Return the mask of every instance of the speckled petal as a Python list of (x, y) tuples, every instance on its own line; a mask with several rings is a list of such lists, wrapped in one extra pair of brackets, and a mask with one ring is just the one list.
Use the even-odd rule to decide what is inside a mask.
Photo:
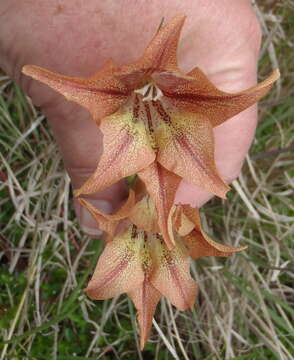
[(112, 76), (114, 66), (112, 62), (108, 62), (101, 71), (87, 78), (80, 78), (70, 77), (51, 72), (38, 66), (28, 65), (23, 68), (23, 73), (49, 86), (66, 97), (69, 100), (77, 103), (89, 110), (94, 120), (99, 124), (102, 118), (111, 114), (118, 110), (121, 105), (126, 102), (129, 95), (129, 92), (125, 86), (116, 78)]
[(145, 195), (142, 199), (135, 204), (129, 212), (128, 219), (140, 229), (142, 229), (147, 232), (159, 232), (160, 230), (158, 224), (158, 218), (154, 201), (150, 197), (149, 195)]
[(236, 115), (247, 108), (253, 105), (269, 91), (273, 84), (279, 77), (279, 71), (275, 70), (269, 77), (257, 85), (246, 90), (232, 94), (224, 92), (216, 88), (199, 68), (196, 68), (186, 75), (181, 77), (179, 73), (169, 73), (165, 72), (154, 75), (156, 83), (163, 93), (175, 106), (184, 110), (197, 113), (202, 115), (209, 119), (213, 127), (221, 124), (228, 119)]
[(145, 232), (144, 237), (144, 246), (141, 253), (141, 260), (142, 268), (144, 272), (144, 280), (141, 285), (137, 288), (129, 292), (128, 293), (134, 303), (137, 310), (138, 321), (140, 328), (140, 346), (142, 350), (148, 338), (150, 331), (152, 323), (152, 318), (154, 314), (157, 304), (161, 296), (158, 290), (156, 290), (150, 282), (150, 277), (153, 271), (153, 263), (149, 245), (148, 235)]
[(220, 177), (216, 168), (214, 158), (214, 144), (212, 127), (208, 119), (201, 115), (185, 111), (181, 111), (171, 106), (164, 106), (159, 102), (154, 102), (154, 106), (157, 110), (158, 121), (154, 131), (158, 148), (157, 160), (163, 167), (185, 179), (187, 182), (225, 199), (225, 195), (229, 188)]
[(143, 349), (148, 339), (152, 325), (152, 319), (154, 315), (156, 308), (161, 296), (160, 292), (154, 288), (146, 277), (143, 282), (139, 288), (135, 289), (128, 293), (132, 300), (137, 310), (137, 319), (139, 324), (140, 330), (140, 349)]
[(175, 195), (179, 184), (181, 180), (181, 178), (175, 174), (172, 173), (164, 168), (158, 163), (155, 162), (143, 170), (137, 173), (138, 175), (146, 185), (147, 191), (154, 202), (155, 203), (158, 217), (158, 224), (163, 237), (166, 244), (168, 248), (172, 248), (174, 245), (173, 239), (170, 236), (168, 230), (168, 220), (171, 209), (173, 205)]
[(92, 176), (83, 184), (81, 188), (75, 191), (75, 196), (79, 196), (82, 194), (91, 194), (111, 185), (119, 180), (131, 175), (135, 174), (146, 167), (153, 162), (155, 158), (155, 154), (150, 144), (149, 137), (147, 133), (143, 122), (135, 117), (131, 106), (124, 106), (119, 111), (112, 115), (103, 119), (100, 127), (104, 136), (103, 140), (104, 150), (99, 162), (96, 170)]
[(114, 75), (123, 82), (128, 88), (133, 89), (141, 85), (145, 78), (150, 75), (155, 71), (177, 71), (177, 48), (181, 30), (185, 20), (185, 16), (175, 16), (171, 21), (161, 28), (151, 41), (144, 52), (142, 57), (141, 57), (135, 62), (122, 66)]
[(197, 291), (197, 283), (190, 277), (190, 260), (188, 252), (182, 243), (177, 243), (175, 247), (170, 251), (159, 238), (154, 237), (151, 244), (152, 252), (151, 252), (154, 264), (154, 270), (151, 276), (150, 281), (155, 288), (163, 295), (169, 299), (173, 305), (174, 305), (180, 310), (184, 310), (193, 307)]
[(186, 235), (182, 239), (189, 251), (190, 256), (195, 259), (208, 256), (225, 257), (231, 256), (235, 252), (241, 251), (247, 248), (247, 246), (243, 246), (237, 247), (220, 244), (214, 241), (208, 236), (202, 230), (200, 218), (198, 209), (195, 209), (188, 205), (181, 205), (182, 210), (184, 215), (182, 220), (183, 222), (187, 221), (195, 223), (195, 227), (190, 234)]
[(90, 298), (100, 300), (110, 298), (125, 292), (129, 292), (140, 287), (144, 280), (144, 274), (141, 262), (141, 255), (144, 242), (144, 238), (136, 233), (132, 226), (117, 236), (111, 241), (107, 243), (105, 249), (100, 257), (93, 276), (86, 289), (86, 292)]

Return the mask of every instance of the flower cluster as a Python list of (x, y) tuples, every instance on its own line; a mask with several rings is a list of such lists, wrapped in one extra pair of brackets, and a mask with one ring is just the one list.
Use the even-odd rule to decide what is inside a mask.
[[(279, 75), (278, 70), (258, 85), (242, 92), (231, 94), (218, 90), (198, 67), (185, 75), (178, 69), (176, 52), (181, 29), (185, 20), (185, 16), (176, 16), (154, 36), (141, 58), (134, 62), (120, 67), (109, 61), (99, 72), (88, 78), (74, 78), (56, 74), (36, 66), (24, 66), (24, 73), (48, 85), (65, 96), (69, 100), (74, 101), (88, 109), (103, 134), (103, 152), (96, 170), (90, 177), (75, 193), (82, 206), (86, 207), (96, 220), (98, 227), (107, 233), (106, 245), (86, 292), (93, 299), (106, 299), (125, 292), (129, 295), (138, 311), (142, 349), (147, 340), (156, 306), (161, 296), (165, 296), (181, 311), (193, 306), (198, 286), (189, 274), (189, 259), (207, 256), (229, 256), (245, 247), (237, 248), (216, 243), (203, 232), (198, 210), (183, 204), (174, 205), (175, 194), (182, 179), (222, 198), (229, 189), (218, 173), (214, 161), (214, 150), (213, 127), (217, 126), (253, 104), (266, 94)], [(124, 205), (116, 212), (109, 215), (101, 212), (84, 199), (83, 195), (95, 193), (130, 175), (136, 175), (136, 180)]]

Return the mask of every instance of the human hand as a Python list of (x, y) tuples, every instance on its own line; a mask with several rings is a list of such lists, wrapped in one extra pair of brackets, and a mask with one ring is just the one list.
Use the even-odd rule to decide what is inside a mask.
[[(107, 59), (111, 58), (119, 65), (133, 60), (141, 55), (146, 45), (156, 31), (162, 18), (168, 19), (179, 13), (188, 15), (183, 31), (179, 51), (179, 62), (181, 69), (187, 71), (196, 66), (200, 67), (214, 84), (222, 90), (236, 92), (254, 85), (256, 78), (256, 65), (261, 36), (259, 26), (250, 4), (249, 0), (241, 0), (234, 2), (227, 0), (199, 1), (147, 2), (129, 2), (127, 7), (123, 1), (99, 3), (95, 1), (82, 2), (77, 0), (68, 1), (63, 0), (54, 5), (48, 0), (37, 3), (27, 0), (20, 2), (6, 0), (1, 2), (0, 9), (1, 18), (0, 25), (0, 66), (11, 76), (20, 83), (36, 105), (40, 106), (47, 117), (61, 150), (66, 167), (72, 179), (74, 188), (80, 187), (96, 168), (99, 154), (102, 148), (102, 137), (86, 110), (73, 103), (69, 102), (46, 86), (21, 75), (22, 65), (34, 64), (65, 75), (85, 77), (95, 73)], [(228, 182), (232, 181), (239, 173), (243, 161), (254, 135), (256, 123), (256, 107), (252, 107), (215, 128), (215, 156), (220, 175)], [(116, 208), (125, 197), (126, 191), (122, 182), (96, 194), (92, 198), (96, 206), (102, 210), (109, 211)], [(175, 201), (200, 206), (209, 199), (211, 195), (182, 181)], [(96, 226), (77, 204), (77, 214), (83, 227), (89, 234), (94, 233)]]

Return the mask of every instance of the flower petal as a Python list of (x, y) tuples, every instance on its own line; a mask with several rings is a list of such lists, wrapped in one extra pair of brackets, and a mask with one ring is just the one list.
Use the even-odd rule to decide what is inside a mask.
[(140, 229), (142, 229), (147, 232), (159, 232), (158, 222), (158, 218), (154, 201), (149, 197), (151, 196), (145, 195), (141, 200), (136, 203), (132, 209), (130, 209), (128, 216), (129, 220), (134, 224)]
[(137, 317), (140, 328), (140, 349), (143, 349), (147, 340), (149, 336), (152, 325), (152, 319), (154, 315), (156, 308), (161, 296), (160, 292), (154, 288), (147, 278), (145, 279), (139, 288), (135, 289), (128, 293), (132, 300), (137, 310)]
[(183, 244), (177, 243), (175, 247), (171, 250), (168, 250), (160, 238), (154, 236), (152, 240), (151, 247), (152, 248), (151, 255), (153, 258), (154, 266), (154, 270), (150, 278), (151, 284), (163, 295), (169, 299), (173, 305), (174, 305), (180, 310), (184, 310), (193, 307), (197, 291), (197, 283), (190, 277), (189, 262), (189, 255)]
[(234, 116), (254, 104), (268, 92), (274, 83), (279, 77), (279, 70), (275, 70), (269, 77), (255, 86), (243, 91), (231, 94), (222, 91), (216, 88), (199, 68), (195, 68), (189, 73), (187, 77), (169, 73), (156, 74), (156, 83), (166, 97), (177, 107), (203, 115), (209, 119), (213, 127), (218, 126), (228, 119)]
[(111, 75), (114, 68), (113, 62), (108, 62), (99, 72), (87, 78), (80, 78), (70, 77), (51, 72), (40, 67), (31, 65), (23, 67), (22, 72), (27, 75), (49, 86), (66, 97), (69, 100), (77, 103), (89, 110), (94, 120), (99, 124), (102, 118), (115, 112), (127, 99), (129, 93), (126, 87), (116, 78)]
[(84, 194), (90, 194), (99, 191), (123, 178), (136, 173), (146, 167), (155, 160), (155, 154), (150, 144), (149, 137), (147, 133), (143, 122), (139, 118), (139, 114), (128, 105), (123, 107), (116, 113), (102, 120), (100, 128), (104, 135), (103, 141), (104, 145), (104, 150), (99, 162), (96, 170), (92, 176), (83, 184), (81, 188), (75, 191), (75, 197)]
[(157, 143), (159, 148), (157, 158), (158, 162), (170, 171), (182, 177), (188, 182), (197, 186), (224, 199), (225, 195), (229, 188), (220, 177), (215, 166), (214, 157), (214, 145), (212, 127), (208, 119), (201, 115), (185, 111), (180, 111), (173, 107), (168, 107), (164, 108), (160, 102), (155, 102), (153, 104), (157, 111), (158, 120), (154, 131)]
[(127, 64), (121, 67), (120, 70), (115, 73), (115, 76), (123, 82), (127, 87), (132, 89), (137, 88), (146, 77), (156, 71), (177, 71), (177, 48), (181, 30), (185, 20), (185, 16), (175, 16), (172, 20), (160, 29), (151, 41), (144, 52), (143, 56), (133, 63)]
[[(198, 209), (195, 209), (188, 205), (181, 205), (183, 213), (183, 217), (194, 223), (195, 227), (191, 233), (181, 238), (189, 250), (190, 256), (195, 259), (208, 256), (225, 257), (229, 257), (235, 252), (241, 251), (247, 248), (247, 246), (243, 246), (237, 247), (220, 244), (214, 241), (208, 236), (204, 233), (201, 226), (201, 222)], [(186, 221), (184, 218), (182, 222)]]
[(129, 196), (127, 200), (118, 211), (113, 214), (108, 214), (104, 213), (96, 208), (83, 198), (78, 198), (78, 200), (82, 206), (86, 208), (90, 213), (96, 221), (99, 229), (106, 232), (110, 235), (114, 234), (118, 224), (120, 220), (126, 218), (131, 210), (135, 204), (135, 194), (133, 190), (129, 190)]
[(141, 286), (144, 280), (144, 274), (141, 263), (141, 256), (144, 240), (142, 234), (136, 232), (134, 227), (132, 226), (117, 236), (111, 241), (107, 243), (105, 249), (100, 257), (93, 276), (85, 290), (90, 298), (100, 300), (110, 298), (125, 292), (128, 292)]
[(175, 174), (172, 173), (164, 168), (159, 164), (155, 162), (138, 173), (139, 178), (145, 183), (147, 190), (151, 198), (154, 202), (156, 206), (158, 217), (158, 224), (163, 237), (166, 244), (168, 248), (172, 248), (175, 245), (172, 238), (169, 236), (168, 227), (168, 219), (171, 209), (173, 205), (175, 195), (179, 184), (181, 180), (181, 178)]
[(172, 220), (173, 226), (178, 234), (180, 237), (188, 235), (195, 227), (195, 224), (188, 217), (184, 215), (182, 205), (174, 205), (175, 209)]
[(142, 59), (148, 59), (151, 64), (152, 68), (160, 70), (171, 71), (175, 71), (178, 69), (177, 62), (177, 50), (180, 34), (185, 21), (186, 16), (178, 15), (171, 19), (171, 21), (161, 28), (151, 41), (144, 52)]

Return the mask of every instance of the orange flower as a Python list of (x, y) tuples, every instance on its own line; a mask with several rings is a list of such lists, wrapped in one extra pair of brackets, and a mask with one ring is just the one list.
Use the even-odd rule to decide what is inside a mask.
[(235, 247), (218, 244), (208, 237), (202, 230), (198, 210), (186, 205), (177, 205), (172, 213), (169, 230), (174, 241), (173, 249), (168, 249), (163, 240), (162, 235), (158, 233), (158, 217), (154, 203), (148, 194), (136, 194), (131, 190), (127, 201), (117, 212), (111, 215), (104, 214), (82, 198), (79, 199), (80, 203), (89, 210), (100, 228), (105, 230), (114, 237), (108, 237), (104, 251), (100, 257), (93, 276), (86, 290), (87, 294), (92, 298), (98, 300), (106, 299), (124, 293), (128, 293), (138, 311), (138, 321), (140, 326), (141, 342), (141, 348), (143, 348), (151, 330), (152, 318), (161, 295), (165, 296), (175, 306), (181, 311), (193, 307), (197, 291), (197, 285), (190, 275), (190, 257), (195, 258), (206, 256), (216, 256), (227, 257), (238, 251), (245, 249), (246, 247)]
[[(69, 100), (74, 101), (87, 108), (102, 131), (104, 150), (96, 170), (75, 194), (83, 206), (87, 208), (96, 220), (99, 228), (107, 232), (108, 236), (105, 248), (99, 260), (94, 274), (86, 290), (92, 299), (105, 299), (126, 292), (132, 299), (138, 311), (142, 348), (147, 340), (156, 306), (161, 296), (165, 296), (181, 311), (193, 306), (198, 285), (191, 278), (189, 268), (190, 257), (195, 258), (206, 256), (228, 256), (245, 248), (221, 245), (209, 238), (202, 230), (198, 210), (186, 205), (173, 205), (177, 188), (182, 179), (223, 198), (229, 188), (220, 177), (215, 167), (213, 128), (252, 105), (268, 92), (274, 81), (280, 76), (277, 69), (271, 76), (256, 86), (241, 92), (231, 94), (218, 90), (198, 68), (184, 75), (178, 68), (176, 55), (180, 32), (186, 17), (177, 15), (155, 35), (141, 57), (135, 62), (119, 67), (109, 61), (99, 72), (88, 78), (74, 78), (56, 74), (36, 66), (24, 66), (24, 73), (48, 85), (65, 96)], [(109, 215), (100, 212), (80, 196), (96, 192), (134, 173), (146, 187), (142, 190), (132, 189), (126, 202), (116, 213)]]
[(88, 78), (73, 78), (53, 73), (36, 66), (25, 66), (22, 72), (48, 85), (62, 94), (68, 99), (77, 102), (88, 109), (103, 132), (105, 150), (102, 155), (96, 171), (75, 194), (77, 196), (96, 192), (127, 176), (138, 173), (145, 169), (155, 161), (166, 169), (193, 184), (223, 198), (229, 188), (220, 177), (216, 169), (214, 159), (214, 145), (212, 128), (220, 124), (253, 104), (260, 98), (265, 95), (279, 75), (278, 69), (266, 80), (247, 90), (233, 94), (226, 93), (217, 89), (197, 67), (185, 76), (178, 70), (176, 52), (181, 29), (185, 20), (185, 16), (176, 16), (156, 34), (147, 47), (142, 57), (132, 63), (119, 67), (110, 62), (99, 72)]

